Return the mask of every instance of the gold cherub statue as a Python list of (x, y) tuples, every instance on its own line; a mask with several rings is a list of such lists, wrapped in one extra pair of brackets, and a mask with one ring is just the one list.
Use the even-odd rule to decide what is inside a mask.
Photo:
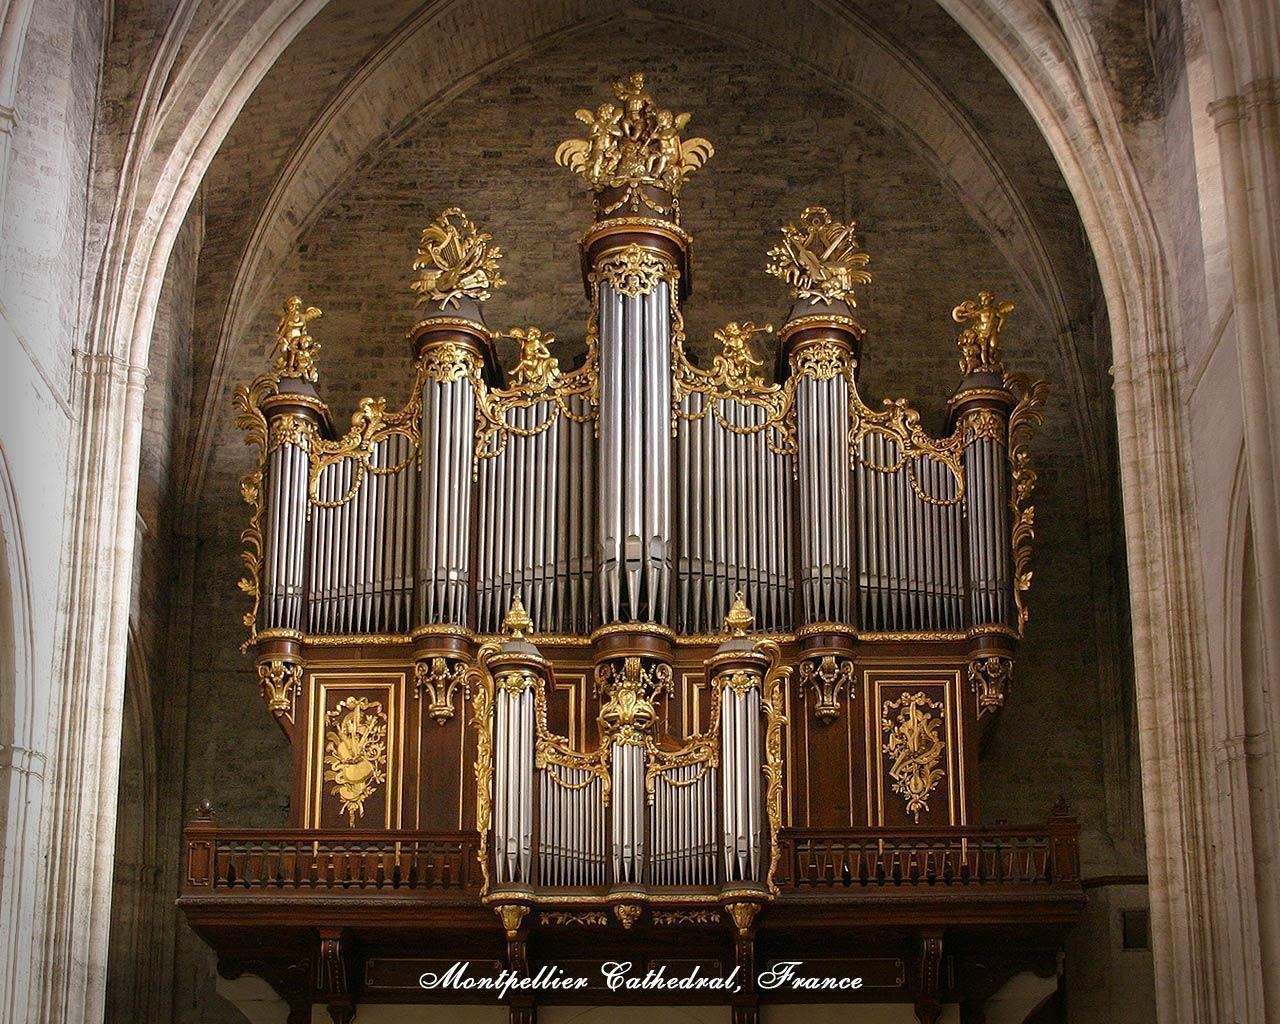
[(1000, 349), (1001, 334), (1008, 315), (1016, 308), (1012, 302), (997, 300), (991, 292), (981, 290), (976, 301), (966, 300), (952, 310), (953, 319), (960, 324), (972, 324), (959, 334), (957, 342), (961, 352), (960, 369), (963, 375), (980, 372), (1003, 375), (1004, 369)]
[(544, 334), (537, 328), (531, 326), (525, 329), (513, 328), (500, 336), (513, 338), (520, 344), (520, 358), (510, 375), (513, 387), (524, 390), (541, 391), (553, 385), (560, 375), (558, 359), (552, 356), (548, 345), (555, 340), (553, 334)]
[(316, 358), (321, 346), (309, 333), (309, 322), (322, 316), (322, 310), (313, 306), (304, 308), (301, 298), (295, 295), (288, 298), (278, 313), (279, 317), (273, 351), (274, 369), (280, 378), (299, 378), (314, 383), (318, 380)]

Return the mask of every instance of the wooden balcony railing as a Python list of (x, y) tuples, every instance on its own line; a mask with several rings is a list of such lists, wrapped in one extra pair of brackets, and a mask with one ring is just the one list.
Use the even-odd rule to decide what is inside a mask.
[(479, 893), (481, 877), (477, 858), (478, 837), (475, 833), (377, 832), (300, 830), (234, 830), (203, 828), (198, 822), (186, 829), (187, 869), (184, 888), (187, 893), (243, 890), (326, 891), (341, 890), (402, 892)]
[(915, 830), (785, 829), (778, 838), (782, 848), (777, 881), (782, 889), (802, 890), (851, 888), (990, 887), (1025, 887), (1037, 889), (1080, 885), (1075, 822), (1051, 822), (1044, 829), (971, 829), (967, 830), (919, 829)]
[[(1003, 892), (1078, 889), (1080, 884), (1076, 823), (1070, 818), (1050, 818), (1046, 826), (1029, 829), (783, 829), (779, 836), (781, 853), (776, 880), (783, 893), (874, 889), (918, 891), (926, 887), (998, 889)], [(187, 894), (276, 890), (286, 892), (376, 891), (479, 895), (482, 877), (478, 860), (478, 835), (473, 832), (290, 830), (223, 830), (206, 819), (194, 822), (186, 829), (187, 867), (184, 889)]]

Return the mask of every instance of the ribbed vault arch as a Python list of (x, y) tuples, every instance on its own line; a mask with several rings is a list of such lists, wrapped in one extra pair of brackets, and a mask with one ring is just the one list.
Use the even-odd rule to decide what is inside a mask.
[[(523, 33), (512, 29), (512, 14), (501, 4), (461, 1), (428, 7), (407, 22), (348, 79), (309, 128), (276, 179), (237, 262), (212, 356), (212, 368), (195, 434), (193, 473), (183, 489), (189, 507), (199, 500), (204, 471), (224, 421), (223, 401), (233, 351), (264, 304), (273, 282), (269, 270), (289, 255), (327, 201), (351, 176), (361, 159), (407, 119), (438, 109), (477, 80), (566, 36), (609, 31), (609, 25), (635, 11), (628, 5), (601, 3), (580, 6), (545, 3), (521, 4)], [(823, 79), (911, 144), (970, 211), (1052, 327), (1063, 373), (1073, 394), (1086, 391), (1073, 354), (1075, 320), (1058, 267), (1067, 257), (1052, 251), (1019, 193), (965, 112), (914, 60), (854, 9), (805, 0), (771, 4), (764, 18), (738, 4), (646, 11), (678, 32), (700, 33), (761, 54), (762, 59), (798, 65)], [(1087, 448), (1097, 431), (1080, 402), (1073, 407), (1078, 432)], [(443, 27), (461, 20), (471, 27), (464, 41), (443, 33)]]

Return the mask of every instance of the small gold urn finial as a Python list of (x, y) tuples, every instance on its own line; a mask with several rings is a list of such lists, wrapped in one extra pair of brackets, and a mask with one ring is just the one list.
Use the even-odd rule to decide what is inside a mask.
[(736, 594), (728, 614), (724, 620), (724, 627), (735, 637), (744, 637), (754, 624), (754, 616), (746, 604), (743, 591), (739, 590)]
[(526, 633), (532, 632), (533, 624), (520, 598), (516, 595), (502, 623), (502, 629), (511, 639), (522, 640), (526, 638)]

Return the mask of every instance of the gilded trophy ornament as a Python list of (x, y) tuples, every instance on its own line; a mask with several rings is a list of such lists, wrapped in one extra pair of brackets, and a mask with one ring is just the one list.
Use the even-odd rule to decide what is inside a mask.
[[(613, 90), (618, 103), (606, 102), (594, 110), (578, 109), (574, 116), (588, 128), (588, 139), (567, 139), (555, 151), (555, 162), (582, 176), (594, 192), (622, 188), (623, 196), (602, 211), (606, 216), (625, 206), (634, 213), (643, 206), (661, 214), (678, 212), (675, 202), (689, 173), (702, 167), (714, 153), (714, 147), (707, 139), (680, 137), (692, 117), (689, 113), (676, 114), (655, 104), (646, 87), (643, 73), (635, 72), (614, 83)], [(662, 190), (674, 199), (669, 207), (644, 192), (645, 186)]]
[(893, 780), (892, 791), (904, 799), (907, 811), (918, 825), (921, 813), (928, 810), (928, 799), (944, 776), (941, 766), (945, 743), (938, 733), (943, 724), (943, 705), (922, 692), (903, 694), (895, 700), (884, 702), (881, 718), (884, 741), (882, 751), (891, 758), (890, 776)]
[(970, 325), (961, 332), (957, 340), (960, 351), (960, 371), (964, 376), (980, 372), (1003, 376), (1004, 368), (1000, 348), (1001, 334), (1008, 316), (1015, 308), (1012, 302), (996, 299), (992, 292), (980, 291), (976, 300), (966, 300), (953, 308), (952, 317), (956, 323)]
[(462, 297), (482, 302), (490, 298), (492, 290), (506, 284), (499, 271), (499, 262), (503, 255), (502, 249), (492, 243), (492, 234), (480, 231), (461, 209), (453, 207), (446, 210), (423, 230), (413, 268), (420, 276), (409, 285), (418, 295), (415, 305), (434, 303), (442, 310), (459, 308)]
[(325, 781), (332, 784), (330, 792), (338, 798), (351, 828), (355, 827), (356, 818), (363, 817), (366, 802), (386, 780), (387, 760), (387, 719), (381, 703), (352, 695), (339, 703), (326, 714)]
[(280, 311), (272, 355), (275, 375), (279, 379), (289, 378), (302, 379), (314, 384), (319, 379), (316, 358), (321, 346), (309, 333), (309, 322), (322, 317), (322, 311), (316, 306), (304, 306), (300, 296), (288, 297)]
[(872, 276), (866, 269), (871, 257), (860, 249), (856, 236), (857, 222), (842, 223), (835, 221), (827, 209), (817, 206), (804, 209), (797, 223), (782, 226), (783, 242), (769, 250), (765, 271), (790, 285), (792, 297), (815, 304), (842, 302), (856, 309), (855, 286), (871, 284)]

